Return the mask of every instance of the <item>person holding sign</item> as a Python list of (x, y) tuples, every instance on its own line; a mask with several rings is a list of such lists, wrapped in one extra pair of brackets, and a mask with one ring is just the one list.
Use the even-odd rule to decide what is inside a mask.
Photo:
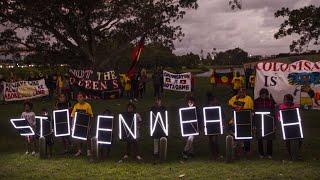
[[(166, 124), (167, 122), (167, 111), (166, 107), (162, 105), (161, 99), (160, 97), (156, 97), (154, 106), (151, 107), (150, 112), (151, 113), (150, 117), (150, 121), (151, 135), (153, 138), (154, 144), (153, 149), (154, 149), (153, 153), (154, 157), (159, 157), (159, 153), (160, 141), (161, 138), (165, 138), (165, 140), (167, 140), (168, 132), (168, 124)], [(157, 116), (160, 115), (159, 117)]]
[[(83, 93), (81, 92), (79, 92), (77, 96), (77, 101), (79, 102), (75, 104), (72, 111), (71, 116), (72, 118), (76, 118), (75, 117), (76, 112), (81, 112), (86, 114), (89, 115), (90, 118), (93, 118), (93, 112), (90, 104), (86, 102), (85, 102), (84, 98), (85, 98)], [(91, 138), (88, 137), (87, 142), (87, 156), (91, 156)], [(80, 156), (82, 153), (82, 143), (81, 141), (77, 143), (78, 149), (76, 154), (74, 155), (76, 156)], [(88, 132), (91, 132), (90, 131), (90, 124), (89, 122)], [(75, 121), (75, 119), (72, 120)], [(91, 133), (87, 133), (89, 134)], [(90, 119), (89, 120), (90, 122)]]
[[(219, 152), (219, 143), (218, 138), (219, 140), (219, 134), (214, 134), (216, 135), (208, 135), (209, 144), (209, 148), (212, 158), (212, 159), (216, 159), (220, 157)], [(218, 100), (217, 97), (213, 95), (210, 93), (208, 93), (207, 96), (207, 101), (208, 101), (207, 105), (208, 107), (213, 106), (220, 106), (221, 108), (221, 104)], [(222, 117), (221, 118), (223, 123), (224, 115), (224, 114), (222, 110), (221, 109), (221, 113)], [(221, 131), (223, 131), (222, 128)]]
[[(194, 156), (194, 152), (193, 143), (195, 135), (189, 135), (188, 137), (187, 135), (187, 140), (185, 145), (184, 148), (184, 152), (183, 150), (182, 155), (183, 159), (187, 159)], [(194, 130), (198, 131), (198, 122), (199, 122), (198, 119), (200, 117), (200, 113), (199, 113), (195, 104), (195, 101), (193, 97), (192, 96), (188, 96), (190, 97), (187, 97), (187, 101), (188, 107), (195, 107), (196, 109), (196, 120), (198, 121), (197, 123), (197, 127), (193, 127), (193, 124), (190, 124), (192, 128), (196, 128)], [(199, 134), (198, 132), (197, 134)], [(189, 127), (190, 129), (190, 126)]]
[[(258, 149), (260, 157), (261, 158), (265, 157), (266, 155), (270, 160), (272, 157), (272, 150), (273, 152), (272, 146), (273, 148), (272, 140), (275, 138), (274, 123), (275, 102), (274, 101), (269, 94), (268, 90), (264, 88), (262, 88), (259, 93), (259, 97), (258, 98), (254, 100), (254, 106), (256, 114), (254, 123), (257, 134), (258, 140)], [(266, 135), (262, 134), (262, 129), (262, 128), (266, 128), (264, 124), (269, 124), (272, 126), (273, 132), (271, 132)], [(264, 151), (264, 144), (263, 140), (266, 140), (267, 146), (267, 151), (265, 155)], [(270, 113), (267, 115), (262, 114), (260, 115), (256, 113), (261, 113), (261, 112), (264, 113)], [(264, 119), (259, 118), (257, 118), (262, 116), (265, 116), (265, 117), (261, 117)], [(271, 117), (270, 118), (266, 118), (266, 116), (267, 116)], [(262, 122), (264, 121), (269, 121), (267, 122)], [(264, 133), (266, 131), (264, 130), (263, 130)]]
[[(140, 114), (136, 113), (135, 109), (136, 109), (135, 105), (133, 103), (129, 103), (127, 106), (126, 112), (122, 114), (120, 114), (124, 121), (126, 121), (126, 122), (129, 127), (129, 128), (133, 128), (132, 125), (132, 124), (136, 123), (136, 132), (135, 136), (137, 137), (132, 137), (132, 136), (129, 132), (128, 133), (129, 129), (124, 129), (127, 127), (118, 127), (121, 132), (123, 130), (120, 128), (123, 128), (123, 129), (126, 133), (121, 134), (122, 138), (121, 136), (120, 139), (124, 139), (126, 142), (126, 150), (125, 154), (119, 162), (120, 163), (121, 163), (129, 158), (129, 156), (131, 153), (132, 150), (133, 152), (133, 154), (138, 161), (142, 161), (143, 160), (139, 153), (139, 148), (138, 144), (139, 132), (140, 126), (142, 122), (142, 118), (141, 118)], [(118, 125), (121, 126), (122, 126), (122, 123)], [(133, 121), (137, 120), (136, 121), (136, 122)], [(130, 122), (132, 123), (127, 123)], [(136, 120), (135, 118), (136, 116)]]
[[(49, 134), (46, 134), (45, 137), (45, 146), (46, 146), (45, 150), (46, 150), (45, 154), (48, 155), (49, 158), (52, 157), (53, 153), (52, 154), (52, 150), (54, 143), (54, 137), (52, 129), (53, 129), (52, 126), (52, 120), (46, 108), (43, 108), (40, 115), (43, 116), (48, 117), (48, 122), (50, 125), (48, 130)], [(42, 126), (41, 128), (43, 128)]]
[[(71, 108), (71, 104), (70, 103), (66, 98), (65, 94), (60, 94), (57, 101), (55, 105), (55, 109), (58, 110), (70, 109)], [(71, 145), (71, 141), (70, 136), (62, 136), (61, 139), (63, 144), (64, 150), (63, 154), (65, 154), (69, 153), (69, 152)]]
[[(228, 103), (232, 108), (233, 110), (237, 112), (243, 110), (253, 110), (254, 104), (252, 98), (246, 94), (246, 90), (243, 86), (242, 88), (240, 88), (237, 94), (230, 99)], [(243, 148), (244, 152), (248, 155), (250, 155), (251, 150), (250, 145), (250, 140), (243, 140)], [(229, 125), (233, 125), (234, 123), (234, 119), (233, 119), (229, 121)], [(240, 154), (240, 152), (237, 153)]]
[[(285, 95), (284, 96), (283, 103), (279, 105), (278, 119), (280, 120), (280, 110), (287, 110), (296, 108), (300, 107), (298, 105), (294, 103), (294, 99), (292, 95), (291, 94), (287, 94)], [(291, 147), (291, 139), (284, 139), (285, 141), (287, 150), (291, 158), (294, 156), (292, 156)], [(299, 139), (298, 146), (298, 151), (300, 151), (302, 144), (302, 139)], [(286, 132), (281, 132), (284, 133)]]
[[(29, 124), (32, 128), (33, 129), (35, 129), (36, 122), (35, 119), (35, 113), (32, 111), (33, 105), (32, 103), (27, 101), (27, 102), (24, 103), (24, 112), (22, 112), (21, 117), (22, 118), (27, 120)], [(35, 135), (31, 136), (26, 136), (26, 146), (27, 150), (25, 154), (28, 155), (30, 152), (31, 154), (32, 155), (36, 155), (37, 146), (36, 139)]]

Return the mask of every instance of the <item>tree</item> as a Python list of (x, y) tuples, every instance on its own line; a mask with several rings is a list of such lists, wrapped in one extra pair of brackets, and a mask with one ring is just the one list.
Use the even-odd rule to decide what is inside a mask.
[(231, 49), (224, 52), (220, 52), (215, 55), (215, 58), (213, 62), (216, 64), (223, 65), (240, 65), (248, 61), (248, 53), (245, 51), (239, 48), (234, 48), (236, 49)]
[(283, 8), (279, 10), (275, 13), (275, 17), (281, 17), (285, 18), (284, 22), (281, 24), (279, 29), (277, 33), (273, 36), (277, 39), (296, 34), (299, 36), (299, 39), (293, 40), (290, 46), (290, 51), (301, 52), (306, 48), (307, 49), (309, 44), (319, 45), (320, 27), (320, 7), (316, 7), (312, 5), (297, 9), (291, 10), (288, 8)]
[[(0, 0), (0, 24), (5, 28), (0, 35), (0, 47), (7, 49), (12, 52), (21, 47), (28, 49), (31, 52), (40, 52), (45, 55), (48, 52), (56, 52), (67, 51), (72, 53), (77, 57), (82, 57), (87, 64), (98, 66), (97, 62), (106, 61), (110, 61), (110, 57), (105, 57), (101, 60), (97, 59), (97, 51), (101, 44), (116, 42), (115, 51), (111, 51), (116, 54), (124, 48), (127, 48), (128, 44), (138, 40), (143, 37), (146, 42), (159, 42), (169, 47), (173, 47), (173, 41), (177, 39), (181, 39), (184, 35), (180, 26), (171, 23), (184, 17), (186, 9), (197, 8), (197, 0), (54, 0)], [(17, 33), (22, 31), (26, 33), (22, 36)]]

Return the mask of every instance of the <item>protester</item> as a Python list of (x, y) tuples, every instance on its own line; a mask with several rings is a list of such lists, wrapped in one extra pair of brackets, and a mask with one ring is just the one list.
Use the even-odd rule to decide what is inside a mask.
[[(153, 135), (153, 140), (154, 144), (153, 149), (154, 149), (153, 153), (154, 157), (159, 157), (159, 153), (160, 139), (164, 137), (165, 138), (167, 139), (167, 135), (164, 133), (162, 128), (160, 122), (157, 122), (155, 129), (155, 131)], [(151, 107), (150, 111), (152, 111), (154, 115), (157, 115), (157, 113), (161, 113), (161, 115), (164, 119), (165, 117), (164, 113), (165, 113), (166, 109), (167, 110), (165, 106), (162, 105), (162, 102), (160, 97), (156, 97), (155, 101), (154, 106)]]
[[(24, 103), (24, 112), (22, 112), (21, 117), (22, 118), (28, 121), (29, 125), (35, 130), (36, 122), (35, 118), (35, 114), (32, 110), (33, 108), (33, 104), (27, 101), (27, 102)], [(26, 146), (27, 150), (25, 154), (27, 155), (31, 153), (31, 155), (36, 155), (37, 147), (36, 137), (34, 134), (33, 136), (29, 135), (30, 136), (26, 136)]]
[(249, 87), (250, 89), (254, 89), (255, 83), (255, 75), (253, 72), (249, 77)]
[(4, 92), (4, 87), (3, 82), (5, 82), (4, 76), (1, 74), (0, 75), (0, 104), (4, 103), (4, 94), (3, 96)]
[[(267, 157), (272, 160), (273, 147), (273, 145), (272, 141), (275, 137), (275, 132), (264, 137), (262, 137), (261, 133), (262, 123), (260, 119), (255, 119), (254, 123), (255, 125), (256, 132), (256, 136), (258, 140), (258, 146), (259, 156), (260, 158)], [(254, 111), (257, 112), (271, 112), (270, 116), (274, 117), (275, 115), (275, 103), (273, 99), (271, 97), (268, 90), (264, 88), (262, 88), (259, 93), (259, 97), (258, 98), (254, 100)], [(264, 149), (264, 142), (265, 140), (267, 144), (266, 147), (267, 151), (265, 154)], [(276, 122), (272, 121), (274, 122), (267, 122), (273, 124)]]
[(212, 87), (212, 89), (214, 89), (216, 85), (215, 78), (215, 70), (212, 70), (212, 72), (210, 76), (210, 83)]
[[(60, 94), (57, 101), (55, 105), (55, 108), (56, 110), (71, 109), (71, 105), (70, 103), (64, 94)], [(71, 145), (71, 141), (70, 136), (62, 136), (61, 139), (63, 144), (64, 150), (65, 151), (61, 154), (66, 154), (70, 152), (71, 148), (70, 150), (72, 143)]]
[(54, 143), (54, 137), (53, 130), (52, 126), (53, 128), (53, 123), (51, 117), (50, 117), (48, 112), (46, 108), (43, 108), (41, 111), (41, 116), (45, 116), (48, 117), (48, 120), (50, 124), (50, 131), (51, 129), (50, 133), (44, 136), (45, 138), (45, 144), (46, 142), (45, 146), (46, 146), (45, 148), (46, 152), (45, 152), (46, 154), (49, 158), (52, 157), (53, 153), (52, 151)]
[(124, 80), (124, 85), (125, 83), (124, 88), (125, 94), (128, 99), (131, 99), (132, 98), (131, 91), (131, 81), (129, 77), (125, 75)]
[(56, 88), (56, 84), (53, 78), (53, 75), (51, 74), (49, 74), (45, 76), (45, 83), (49, 91), (48, 99), (51, 100), (54, 95), (54, 92)]
[[(79, 92), (77, 96), (77, 101), (79, 102), (75, 104), (72, 111), (71, 116), (73, 118), (75, 117), (75, 113), (77, 112), (81, 112), (86, 114), (90, 117), (89, 122), (88, 132), (87, 143), (87, 156), (90, 156), (91, 158), (91, 136), (90, 138), (91, 127), (92, 121), (91, 120), (93, 117), (93, 112), (90, 104), (85, 101), (85, 95), (81, 92)], [(78, 149), (76, 154), (74, 155), (76, 156), (80, 156), (82, 153), (82, 147), (83, 143), (80, 141), (78, 142), (77, 143)], [(73, 120), (75, 120), (74, 118)]]
[[(254, 104), (252, 98), (246, 94), (246, 90), (243, 86), (242, 88), (240, 88), (237, 94), (230, 99), (228, 103), (232, 108), (232, 109), (236, 111), (247, 110), (253, 110)], [(247, 156), (251, 156), (250, 140), (243, 140), (243, 149)], [(234, 120), (233, 119), (228, 123), (230, 124), (234, 124)], [(241, 152), (236, 153), (239, 155), (240, 153)]]
[(71, 89), (69, 79), (69, 75), (67, 74), (66, 73), (63, 77), (62, 75), (63, 79), (63, 86), (61, 90), (61, 94), (62, 92), (66, 97), (68, 99), (72, 98), (71, 97)]
[[(221, 157), (219, 153), (219, 143), (218, 138), (219, 140), (219, 135), (208, 135), (209, 150), (211, 154), (211, 158), (214, 159), (220, 158)], [(222, 108), (222, 104), (218, 101), (217, 97), (211, 94), (212, 93), (207, 93), (207, 106), (220, 106)], [(222, 110), (221, 108), (222, 116), (222, 120), (224, 123), (224, 117), (225, 117), (223, 109)]]
[(60, 94), (61, 94), (64, 86), (64, 77), (62, 75), (58, 75), (57, 78), (56, 85), (57, 89), (57, 93)]
[(140, 75), (134, 75), (131, 79), (131, 90), (132, 100), (136, 102), (138, 101), (139, 84)]
[(239, 72), (236, 72), (235, 77), (233, 77), (232, 82), (231, 82), (233, 86), (233, 95), (236, 95), (237, 94), (239, 89), (242, 87), (243, 87), (244, 81), (243, 77), (241, 76)]
[[(99, 144), (98, 149), (99, 147), (99, 155), (101, 158), (101, 159), (109, 157), (110, 155), (112, 145), (110, 144)], [(113, 116), (113, 115), (109, 109), (105, 109), (102, 114), (102, 115), (107, 116)], [(114, 132), (113, 130), (112, 132)], [(113, 135), (111, 136), (113, 137)], [(112, 139), (113, 142), (113, 138)]]
[(155, 70), (152, 76), (153, 83), (154, 93), (154, 97), (160, 97), (161, 95), (161, 76), (159, 71), (157, 70)]
[(146, 84), (148, 79), (147, 74), (147, 70), (144, 68), (142, 68), (141, 71), (141, 76), (142, 90), (143, 96), (146, 92)]
[[(296, 108), (300, 107), (298, 105), (294, 103), (294, 99), (292, 95), (290, 94), (286, 94), (285, 96), (284, 94), (283, 104), (282, 102), (279, 106), (279, 111), (281, 110), (292, 109), (292, 108)], [(290, 147), (292, 142), (291, 141), (293, 140), (288, 139), (290, 140), (285, 140), (286, 147), (289, 154), (292, 159), (293, 157), (291, 152), (291, 148)], [(300, 150), (302, 145), (302, 139), (299, 139), (299, 143), (298, 148), (299, 148), (299, 152), (300, 154)], [(279, 114), (279, 112), (278, 113), (278, 119), (280, 119)], [(301, 155), (298, 156), (300, 156), (299, 159), (301, 159)]]
[(132, 124), (133, 122), (133, 118), (135, 113), (136, 115), (137, 124), (136, 137), (137, 135), (136, 139), (135, 139), (128, 134), (124, 135), (127, 136), (122, 138), (126, 141), (126, 150), (125, 154), (119, 162), (120, 163), (128, 159), (128, 158), (131, 154), (132, 150), (133, 152), (133, 156), (137, 159), (135, 160), (141, 161), (143, 160), (141, 156), (140, 156), (138, 143), (138, 139), (140, 135), (140, 128), (142, 121), (142, 119), (139, 113), (137, 113), (135, 109), (136, 109), (135, 105), (133, 103), (129, 103), (127, 106), (126, 112), (124, 113), (123, 114), (124, 118), (129, 121), (131, 121), (132, 122), (128, 124)]
[[(187, 139), (186, 143), (184, 147), (184, 152), (183, 150), (182, 155), (183, 159), (188, 159), (189, 157), (193, 157), (194, 155), (194, 150), (193, 143), (195, 136), (193, 135), (191, 135), (187, 137)], [(194, 98), (193, 97), (189, 95), (187, 98), (187, 103), (188, 107), (196, 107)], [(197, 108), (197, 118), (200, 119), (200, 114)]]

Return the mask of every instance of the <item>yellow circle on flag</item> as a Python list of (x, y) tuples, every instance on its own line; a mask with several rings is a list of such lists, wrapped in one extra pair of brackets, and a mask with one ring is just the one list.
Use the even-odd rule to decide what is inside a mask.
[(228, 81), (228, 77), (224, 76), (223, 77), (222, 75), (221, 80), (223, 83), (227, 83)]

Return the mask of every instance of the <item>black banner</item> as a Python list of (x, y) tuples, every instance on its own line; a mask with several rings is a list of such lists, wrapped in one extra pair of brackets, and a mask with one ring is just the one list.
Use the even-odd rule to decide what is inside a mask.
[(118, 98), (121, 90), (120, 86), (121, 86), (120, 80), (119, 78), (119, 74), (117, 73), (113, 70), (101, 72), (96, 72), (92, 70), (82, 70), (70, 69), (69, 72), (69, 79), (71, 90), (75, 96), (77, 94), (76, 93), (80, 91), (84, 92), (89, 99), (107, 99)]

